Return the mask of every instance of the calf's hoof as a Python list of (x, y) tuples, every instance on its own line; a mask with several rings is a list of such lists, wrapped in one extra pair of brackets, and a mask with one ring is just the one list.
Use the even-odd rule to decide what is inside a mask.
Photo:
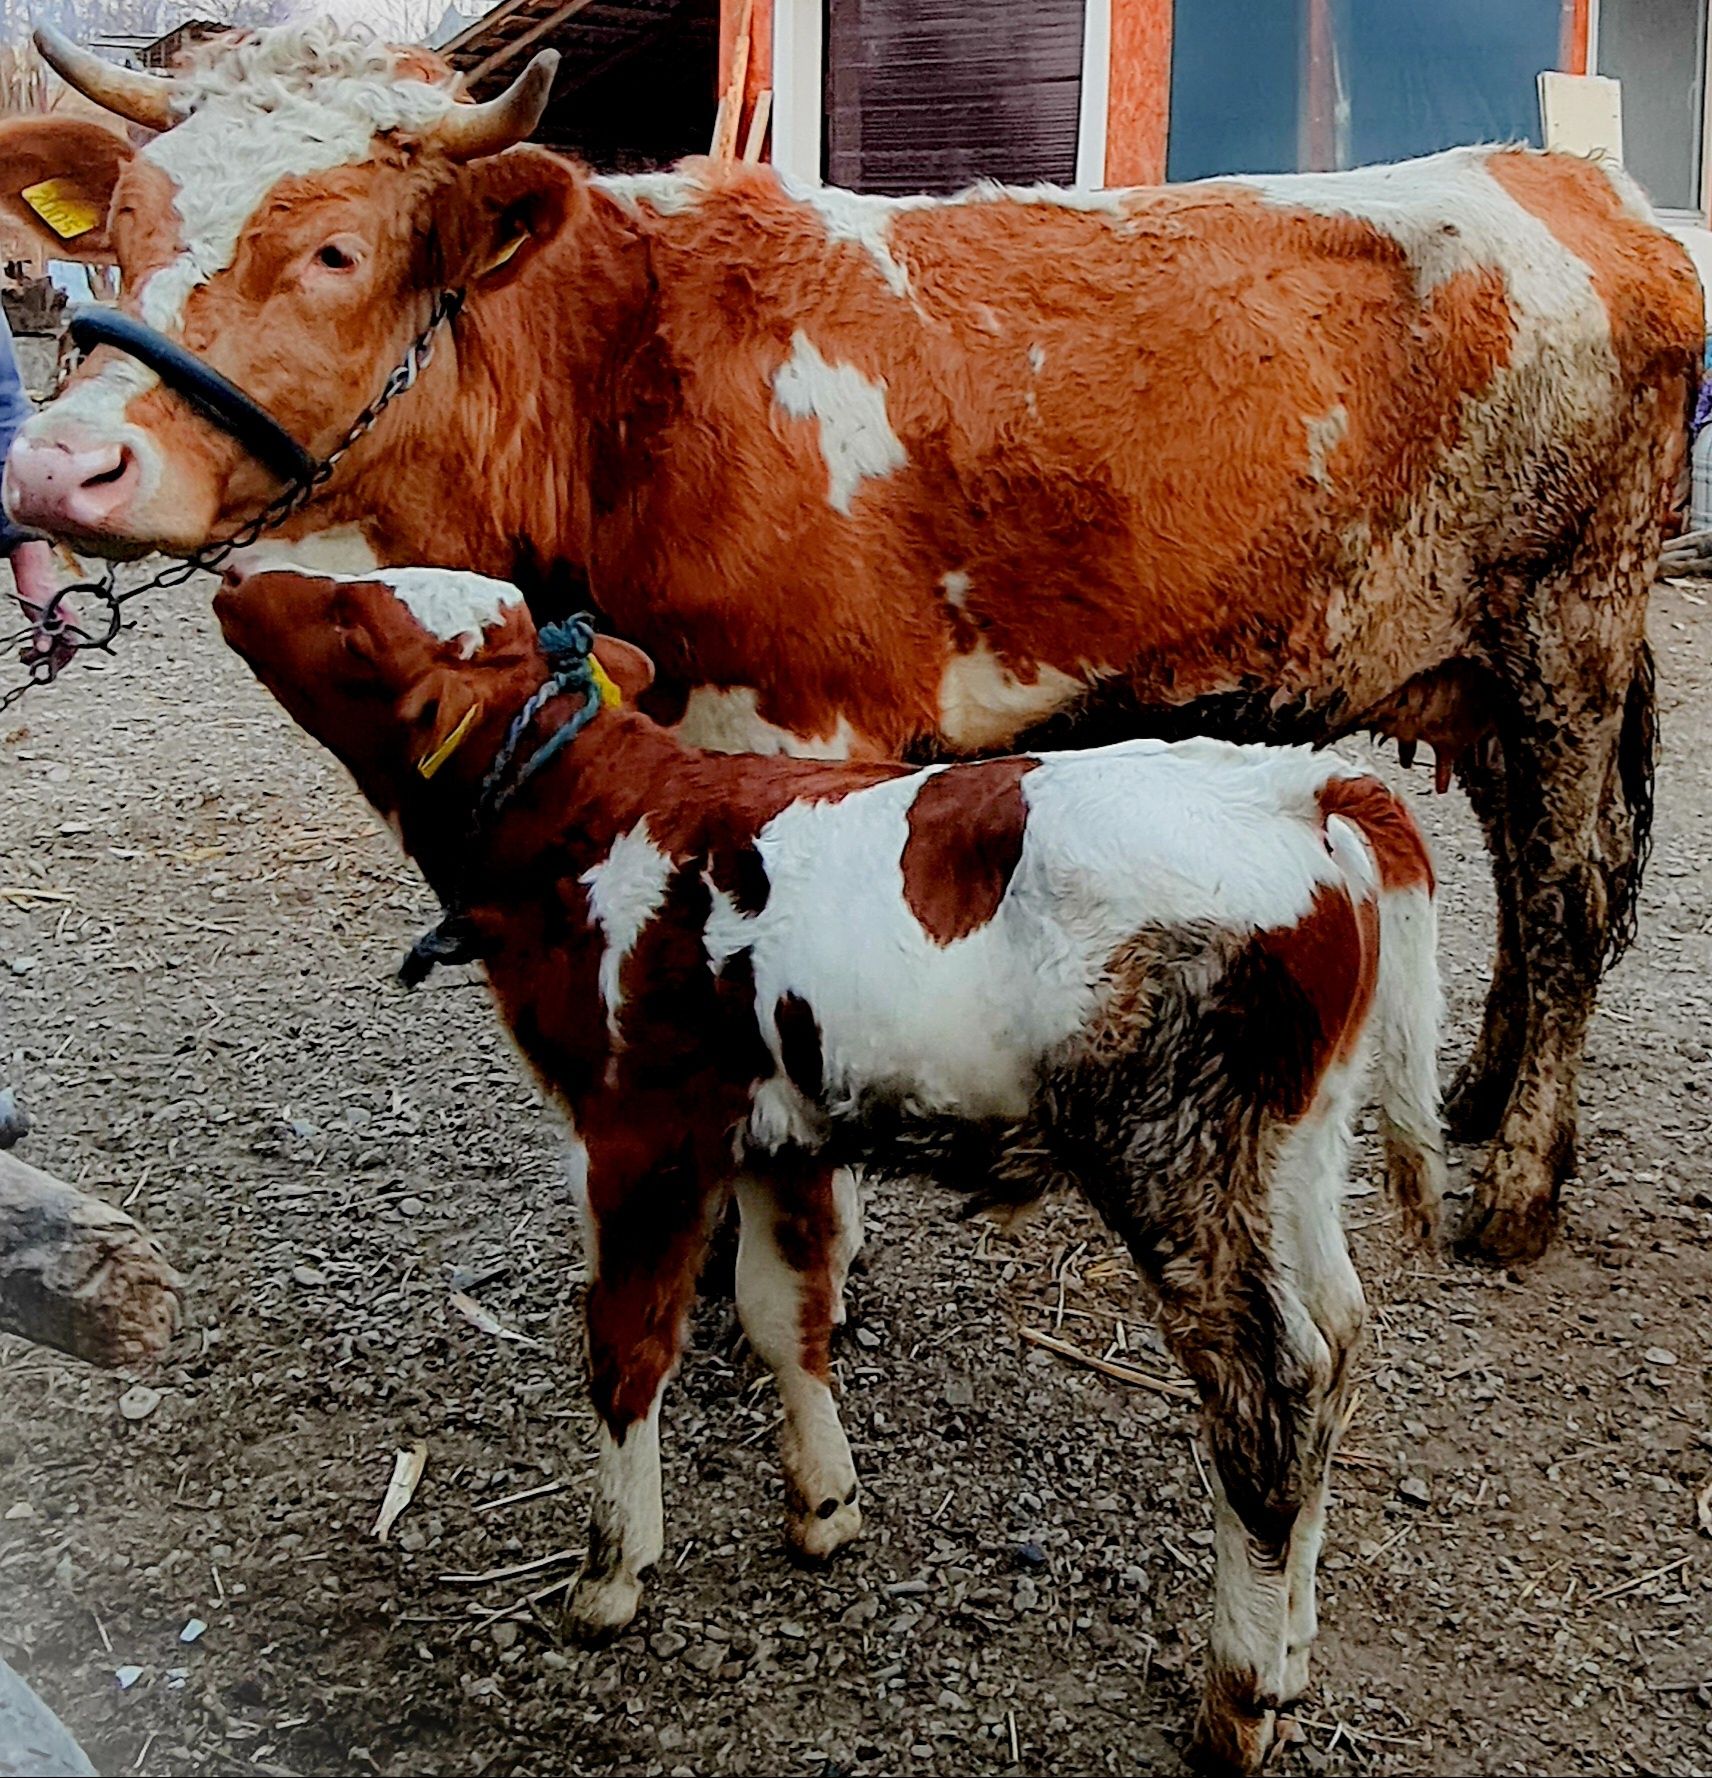
[(820, 1503), (818, 1510), (805, 1513), (792, 1511), (787, 1514), (785, 1531), (788, 1550), (797, 1561), (812, 1565), (824, 1564), (843, 1546), (853, 1541), (860, 1535), (862, 1524), (861, 1509), (855, 1500), (839, 1501), (830, 1497)]
[(621, 1571), (597, 1577), (584, 1574), (576, 1583), (569, 1602), (566, 1627), (572, 1637), (586, 1647), (601, 1647), (629, 1625), (638, 1609), (642, 1593), (642, 1583), (636, 1576)]
[(1209, 1778), (1245, 1778), (1260, 1771), (1274, 1740), (1277, 1722), (1273, 1709), (1235, 1700), (1210, 1685), (1200, 1709), (1186, 1757), (1191, 1768)]
[(1281, 1688), (1281, 1704), (1286, 1707), (1295, 1703), (1304, 1697), (1309, 1689), (1311, 1644), (1303, 1643), (1289, 1647), (1287, 1651), (1283, 1668)]

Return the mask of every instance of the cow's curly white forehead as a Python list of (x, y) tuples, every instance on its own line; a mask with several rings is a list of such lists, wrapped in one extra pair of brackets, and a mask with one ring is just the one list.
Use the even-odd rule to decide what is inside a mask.
[(432, 125), (456, 98), (450, 82), (422, 80), (418, 67), (404, 68), (396, 51), (364, 26), (340, 25), (325, 19), (314, 23), (284, 25), (250, 33), (221, 36), (202, 46), (175, 80), (175, 108), (186, 118), (206, 108), (225, 109), (234, 105), (264, 110), (310, 104), (336, 110), (365, 122), (374, 131), (423, 129)]
[(232, 264), (241, 236), (277, 182), (367, 160), (376, 135), (387, 131), (427, 132), (457, 100), (449, 79), (429, 82), (370, 31), (322, 21), (214, 40), (175, 82), (182, 121), (153, 139), (141, 153), (173, 179), (182, 250), (172, 262), (154, 273), (138, 293), (144, 320), (170, 334), (182, 326), (189, 296)]

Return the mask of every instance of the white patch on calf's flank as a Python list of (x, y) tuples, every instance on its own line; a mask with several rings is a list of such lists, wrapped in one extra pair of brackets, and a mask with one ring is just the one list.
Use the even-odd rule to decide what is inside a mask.
[(960, 751), (1001, 746), (1026, 729), (1063, 708), (1087, 688), (1088, 680), (1043, 664), (1031, 682), (1012, 674), (983, 641), (970, 651), (951, 656), (941, 677), (938, 700), (941, 732)]
[(745, 686), (716, 687), (706, 686), (694, 688), (686, 700), (684, 712), (671, 731), (682, 744), (728, 753), (744, 752), (836, 761), (849, 760), (855, 748), (855, 733), (846, 717), (840, 714), (829, 736), (803, 736), (780, 727), (759, 716), (757, 689)]
[(599, 968), (599, 981), (611, 1037), (618, 1038), (622, 997), (621, 982), (623, 964), (643, 930), (662, 905), (673, 868), (671, 859), (651, 841), (645, 821), (616, 840), (604, 860), (584, 873), (580, 881), (589, 890), (591, 914), (603, 933), (605, 944)]
[(181, 329), (192, 290), (229, 268), (246, 227), (278, 181), (367, 160), (375, 134), (396, 129), (419, 131), (432, 126), (454, 102), (447, 88), (397, 76), (392, 54), (373, 36), (316, 25), (265, 30), (234, 46), (223, 45), (180, 81), (185, 119), (149, 142), (139, 153), (173, 179), (182, 240), (181, 256), (152, 276), (138, 292), (144, 320), (165, 333)]
[(851, 364), (829, 362), (800, 329), (794, 333), (791, 354), (773, 375), (773, 387), (778, 405), (787, 415), (818, 420), (821, 451), (829, 473), (828, 504), (848, 517), (856, 493), (864, 479), (886, 477), (905, 465), (908, 456), (889, 424), (886, 408), (886, 384), (870, 380)]
[(1308, 470), (1312, 479), (1322, 487), (1330, 488), (1329, 458), (1332, 452), (1344, 439), (1348, 430), (1348, 415), (1346, 407), (1341, 402), (1321, 417), (1304, 419), (1307, 441)]
[(705, 189), (698, 180), (686, 174), (668, 171), (625, 175), (617, 174), (595, 176), (589, 180), (590, 186), (609, 195), (634, 217), (641, 216), (640, 206), (645, 204), (658, 215), (668, 216), (680, 214), (694, 207), (704, 195)]
[(1046, 360), (1046, 354), (1044, 348), (1037, 342), (1030, 345), (1028, 353), (1028, 360), (1031, 371), (1037, 375), (1043, 370)]
[(952, 570), (942, 574), (939, 584), (947, 603), (955, 610), (962, 611), (966, 608), (966, 599), (971, 586), (971, 579), (968, 573), (962, 570)]

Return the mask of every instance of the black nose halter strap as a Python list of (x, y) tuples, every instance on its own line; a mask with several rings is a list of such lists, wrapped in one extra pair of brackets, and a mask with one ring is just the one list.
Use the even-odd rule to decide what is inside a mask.
[(74, 344), (86, 353), (101, 345), (116, 347), (154, 371), (162, 381), (235, 440), (286, 484), (304, 483), (314, 475), (318, 461), (268, 411), (225, 376), (178, 343), (136, 318), (100, 304), (79, 304), (71, 310), (67, 328)]

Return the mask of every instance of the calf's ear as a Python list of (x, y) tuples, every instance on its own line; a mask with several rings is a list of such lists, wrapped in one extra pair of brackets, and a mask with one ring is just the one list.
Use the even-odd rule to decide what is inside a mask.
[(601, 635), (595, 638), (591, 651), (595, 660), (618, 691), (626, 704), (633, 705), (655, 680), (655, 667), (649, 656), (637, 646), (613, 636)]
[(41, 114), (20, 116), (0, 121), (0, 219), (24, 230), (38, 249), (53, 258), (86, 263), (111, 263), (114, 257), (106, 228), (114, 184), (134, 152), (128, 140), (99, 124), (82, 119)]
[(440, 196), (436, 227), (444, 283), (465, 289), (473, 296), (502, 287), (519, 276), (536, 253), (574, 219), (588, 201), (579, 176), (568, 162), (540, 148), (521, 146), (460, 167)]
[(482, 700), (465, 675), (450, 669), (435, 669), (410, 689), (400, 704), (400, 716), (410, 731), (410, 757), (418, 774), (425, 779), (433, 779), (473, 731), (483, 709)]

